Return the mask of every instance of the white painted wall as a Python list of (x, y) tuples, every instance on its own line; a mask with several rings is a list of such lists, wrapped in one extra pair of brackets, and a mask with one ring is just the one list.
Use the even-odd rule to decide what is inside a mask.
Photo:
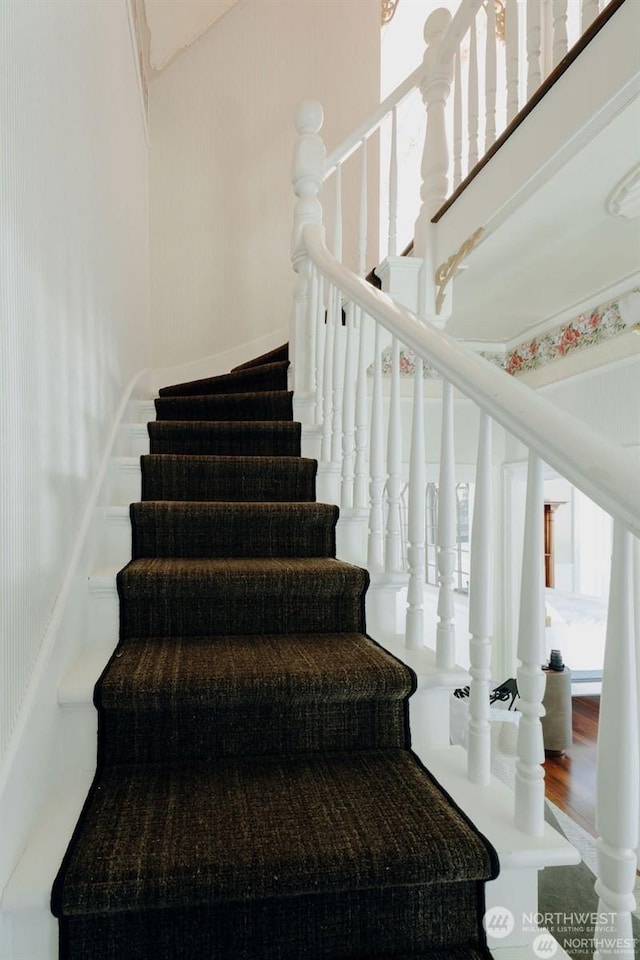
[[(15, 762), (17, 733), (26, 729), (24, 699), (41, 647), (54, 645), (52, 616), (108, 435), (125, 387), (135, 372), (148, 364), (148, 208), (147, 150), (125, 0), (57, 1), (22, 0), (4, 5), (0, 22), (0, 114), (2, 173), (0, 180), (0, 322), (2, 326), (0, 360), (0, 434), (2, 438), (2, 470), (0, 476), (0, 754), (0, 801)], [(37, 760), (21, 749), (18, 766), (30, 788), (19, 800), (27, 808), (42, 800), (35, 787), (39, 763), (54, 766), (58, 758), (45, 723)], [(3, 840), (0, 846), (0, 889), (6, 846), (20, 842), (2, 807)]]
[[(313, 0), (245, 0), (233, 8), (150, 84), (150, 112), (151, 284), (155, 366), (184, 362), (224, 351), (289, 323), (293, 282), (289, 258), (293, 197), (290, 182), (295, 110), (301, 99), (317, 98), (325, 108), (324, 134), (328, 151), (336, 147), (379, 101), (380, 7), (378, 0), (349, 0), (348, 4)], [(377, 245), (377, 215), (369, 233)]]

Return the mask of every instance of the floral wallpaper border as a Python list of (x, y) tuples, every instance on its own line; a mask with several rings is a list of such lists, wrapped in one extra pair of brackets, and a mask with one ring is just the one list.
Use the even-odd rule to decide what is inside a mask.
[[(483, 357), (514, 376), (535, 370), (551, 362), (561, 359), (569, 354), (603, 342), (619, 335), (629, 329), (620, 311), (620, 301), (618, 299), (596, 307), (592, 312), (584, 313), (540, 336), (525, 340), (515, 348), (504, 354), (500, 352), (480, 352)], [(412, 376), (415, 370), (415, 354), (409, 350), (402, 350), (400, 356), (400, 376)], [(388, 376), (391, 372), (391, 347), (382, 354), (382, 372)], [(426, 379), (439, 379), (439, 374), (435, 369), (425, 364), (424, 375)], [(640, 288), (636, 288), (630, 293), (640, 293)]]

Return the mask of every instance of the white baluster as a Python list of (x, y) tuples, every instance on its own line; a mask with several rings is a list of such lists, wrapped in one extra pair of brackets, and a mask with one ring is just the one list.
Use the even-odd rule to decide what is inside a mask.
[(582, 0), (581, 15), (581, 33), (585, 33), (587, 29), (599, 14), (599, 0)]
[(381, 352), (381, 326), (376, 322), (375, 329), (373, 372), (373, 385), (371, 417), (370, 464), (370, 510), (367, 567), (372, 572), (381, 572), (384, 568), (383, 492), (384, 488), (384, 469), (383, 410)]
[(478, 133), (479, 125), (478, 65), (476, 18), (471, 22), (470, 37), (468, 91), (468, 171), (470, 172), (478, 162), (479, 156)]
[(409, 577), (407, 600), (406, 631), (406, 646), (415, 649), (422, 647), (425, 641), (424, 598), (425, 574), (425, 540), (426, 484), (423, 360), (416, 356), (415, 365), (408, 502), (408, 555)]
[(347, 309), (346, 347), (344, 369), (342, 439), (341, 503), (343, 510), (353, 507), (355, 455), (355, 379), (356, 372), (355, 363), (355, 316), (356, 308), (354, 304), (350, 304)]
[(568, 5), (567, 0), (553, 0), (553, 30), (552, 61), (553, 67), (557, 66), (567, 53), (568, 47), (567, 27)]
[(544, 714), (542, 703), (546, 679), (541, 667), (545, 655), (544, 560), (544, 530), (543, 525), (544, 503), (542, 463), (534, 453), (530, 451), (528, 470), (517, 655), (521, 662), (516, 674), (520, 697), (519, 708), (521, 715), (518, 734), (518, 758), (516, 764), (515, 795), (515, 823), (520, 830), (531, 835), (542, 835), (544, 826), (544, 753), (541, 718)]
[[(316, 267), (312, 264), (311, 271), (311, 293), (308, 303), (307, 332), (307, 348), (305, 352), (305, 380), (315, 401), (317, 390), (316, 373), (317, 363), (316, 357), (317, 337), (317, 325), (318, 303), (320, 280)], [(315, 408), (312, 423), (316, 422)]]
[(358, 308), (357, 315), (358, 335), (359, 339), (357, 380), (355, 410), (355, 459), (353, 505), (356, 510), (365, 510), (368, 505), (367, 429), (368, 425), (367, 406), (367, 392), (366, 333), (367, 319), (362, 310)]
[(302, 241), (302, 228), (309, 223), (322, 224), (322, 209), (318, 197), (322, 187), (326, 157), (324, 144), (319, 134), (323, 121), (323, 113), (321, 105), (313, 100), (301, 104), (296, 113), (295, 120), (297, 135), (294, 151), (292, 183), (297, 198), (294, 213), (294, 222), (291, 241), (291, 256), (294, 269), (298, 274), (295, 295), (295, 308), (293, 314), (293, 325), (290, 335), (292, 353), (293, 381), (295, 389), (304, 394), (311, 393), (310, 368), (305, 358), (310, 346), (308, 322), (310, 317), (311, 281), (311, 266)]
[(489, 701), (491, 674), (491, 645), (493, 633), (493, 507), (492, 420), (482, 411), (480, 421), (473, 520), (470, 552), (469, 607), (470, 657), (472, 679), (470, 690), (468, 742), (468, 776), (472, 782), (485, 785), (490, 782), (490, 744)]
[(322, 425), (323, 407), (324, 372), (325, 338), (326, 328), (325, 320), (326, 300), (324, 291), (325, 285), (324, 278), (318, 274), (317, 280), (316, 323), (315, 322), (316, 345), (315, 349), (316, 367), (315, 379), (316, 389), (315, 414), (315, 424)]
[(518, 24), (518, 0), (506, 0), (505, 11), (505, 36), (506, 58), (507, 108), (506, 117), (509, 124), (519, 111), (519, 47)]
[(485, 61), (485, 130), (484, 151), (487, 152), (496, 139), (496, 104), (497, 82), (496, 49), (497, 42), (496, 29), (496, 12), (494, 0), (489, 0), (487, 7), (487, 27)]
[(597, 755), (597, 796), (596, 817), (598, 866), (596, 886), (599, 920), (594, 934), (595, 960), (611, 957), (633, 958), (635, 954), (631, 915), (636, 906), (633, 893), (637, 863), (639, 790), (638, 741), (638, 714), (631, 536), (619, 521), (614, 526), (609, 601), (599, 720)]
[(398, 167), (397, 144), (397, 106), (394, 106), (391, 115), (391, 122), (392, 126), (391, 133), (390, 163), (389, 176), (389, 218), (388, 241), (388, 256), (393, 257), (397, 255), (397, 221), (398, 199)]
[(438, 505), (437, 557), (439, 592), (438, 603), (438, 620), (436, 636), (436, 660), (437, 666), (447, 669), (455, 667), (455, 614), (453, 590), (456, 549), (456, 501), (455, 478), (454, 427), (454, 401), (453, 388), (450, 383), (443, 381), (442, 390), (442, 419)]
[(400, 399), (400, 344), (395, 336), (392, 341), (392, 363), (387, 448), (387, 496), (388, 506), (385, 554), (385, 572), (390, 573), (399, 573), (403, 571), (402, 554), (401, 506), (401, 491), (402, 487), (401, 472), (402, 430)]
[[(340, 461), (342, 448), (342, 409), (344, 378), (345, 334), (342, 324), (342, 299), (341, 292), (336, 288), (333, 302), (334, 320), (333, 340), (332, 415), (331, 444), (331, 461), (336, 463)], [(341, 166), (336, 167), (334, 231), (333, 253), (338, 262), (342, 262), (342, 173)]]
[(454, 191), (462, 181), (462, 90), (460, 56), (460, 49), (457, 47), (454, 57), (454, 71), (453, 94), (454, 98), (453, 121), (453, 185)]
[[(453, 69), (452, 59), (446, 64), (439, 64), (438, 60), (442, 39), (451, 21), (451, 15), (447, 10), (437, 9), (427, 19), (424, 30), (426, 49), (423, 61), (426, 72), (421, 87), (421, 95), (427, 111), (427, 122), (421, 169), (421, 207), (414, 229), (414, 255), (418, 257), (429, 257), (432, 262), (434, 254), (431, 248), (432, 227), (431, 220), (446, 198), (448, 189), (449, 154), (446, 135), (445, 108), (451, 85)], [(432, 290), (426, 301), (426, 311), (428, 315), (435, 315), (435, 290)], [(426, 264), (425, 281), (433, 282), (434, 262)]]
[(528, 71), (527, 76), (527, 99), (531, 98), (540, 87), (542, 78), (541, 69), (541, 44), (542, 40), (541, 19), (541, 4), (537, 2), (528, 2), (526, 7)]
[[(354, 438), (355, 454), (353, 495), (352, 504), (356, 509), (365, 510), (368, 504), (367, 490), (368, 478), (366, 458), (367, 446), (367, 387), (365, 317), (361, 309), (357, 308), (354, 315), (354, 321), (358, 338), (358, 352), (354, 420)], [(364, 277), (366, 272), (366, 259), (368, 235), (368, 183), (367, 140), (362, 141), (360, 177), (360, 216), (359, 239), (359, 274)]]
[(325, 462), (331, 461), (332, 443), (332, 413), (333, 391), (334, 356), (335, 322), (335, 309), (334, 305), (338, 294), (333, 284), (328, 284), (328, 290), (326, 314), (324, 319), (325, 325), (323, 372), (322, 440), (321, 449), (321, 459)]

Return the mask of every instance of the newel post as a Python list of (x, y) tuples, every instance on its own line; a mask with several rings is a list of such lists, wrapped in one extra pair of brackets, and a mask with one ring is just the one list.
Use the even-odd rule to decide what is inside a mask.
[(440, 57), (441, 44), (452, 19), (449, 10), (441, 8), (436, 10), (427, 18), (424, 29), (426, 48), (424, 58), (425, 74), (421, 86), (421, 93), (427, 114), (427, 121), (421, 171), (421, 208), (415, 224), (414, 238), (414, 256), (422, 258), (423, 262), (421, 282), (421, 315), (432, 319), (436, 316), (435, 301), (435, 272), (437, 257), (434, 247), (434, 238), (435, 225), (430, 221), (446, 198), (448, 187), (449, 153), (446, 131), (445, 112), (453, 78), (453, 57), (449, 57), (444, 64)]
[(290, 385), (299, 396), (315, 398), (317, 369), (315, 325), (318, 321), (317, 296), (318, 284), (314, 279), (311, 262), (306, 252), (302, 235), (304, 227), (309, 224), (323, 225), (322, 207), (318, 197), (322, 188), (326, 162), (326, 152), (324, 143), (319, 133), (323, 123), (323, 108), (317, 101), (305, 101), (298, 107), (295, 117), (297, 136), (294, 149), (292, 171), (292, 183), (296, 198), (291, 243), (291, 259), (297, 278), (294, 294), (294, 305), (290, 335), (290, 351), (292, 374)]

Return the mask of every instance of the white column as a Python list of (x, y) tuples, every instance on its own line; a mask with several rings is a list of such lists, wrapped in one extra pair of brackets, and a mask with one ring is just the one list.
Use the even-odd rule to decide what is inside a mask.
[(316, 340), (315, 353), (316, 366), (315, 379), (316, 390), (315, 413), (315, 425), (322, 425), (323, 409), (324, 363), (326, 325), (325, 320), (326, 303), (324, 278), (318, 274), (317, 279), (317, 289), (315, 335)]
[(519, 46), (518, 23), (518, 0), (505, 0), (505, 36), (506, 60), (507, 108), (506, 119), (509, 124), (519, 111)]
[(637, 864), (639, 791), (639, 766), (638, 715), (631, 534), (616, 520), (614, 527), (609, 602), (599, 721), (597, 755), (597, 795), (596, 818), (598, 867), (595, 887), (599, 897), (598, 911), (599, 919), (594, 936), (595, 960), (613, 957), (631, 958), (635, 957), (631, 913), (635, 908), (634, 889)]
[(385, 554), (385, 573), (399, 573), (403, 571), (401, 516), (401, 459), (402, 453), (400, 393), (400, 343), (395, 336), (392, 341), (392, 361), (387, 447), (387, 524)]
[(325, 462), (331, 461), (332, 443), (332, 416), (334, 360), (335, 318), (335, 300), (338, 295), (333, 284), (328, 283), (328, 289), (326, 315), (324, 319), (325, 325), (323, 369), (322, 428), (321, 459)]
[(541, 69), (541, 44), (542, 40), (541, 19), (541, 4), (537, 2), (528, 2), (526, 6), (527, 41), (527, 58), (528, 62), (527, 83), (527, 99), (531, 98), (539, 88), (542, 80)]
[(494, 620), (493, 601), (494, 597), (493, 510), (492, 421), (483, 410), (480, 420), (473, 520), (471, 540), (469, 618), (471, 675), (468, 740), (468, 775), (471, 782), (486, 785), (490, 782), (490, 740), (489, 701), (491, 674), (491, 648)]
[(384, 489), (384, 461), (382, 376), (381, 363), (381, 329), (379, 323), (375, 322), (375, 336), (373, 370), (373, 385), (371, 417), (370, 464), (370, 510), (367, 567), (372, 572), (381, 572), (384, 568), (383, 493)]
[(517, 671), (520, 719), (518, 737), (518, 758), (516, 764), (515, 793), (515, 825), (524, 832), (536, 836), (543, 834), (544, 824), (544, 752), (541, 718), (544, 714), (542, 703), (546, 679), (541, 667), (545, 653), (544, 562), (544, 502), (542, 464), (538, 457), (530, 450), (527, 482), (519, 626), (517, 654), (521, 663)]
[(310, 366), (305, 358), (311, 350), (309, 322), (312, 310), (311, 265), (302, 240), (302, 228), (309, 223), (322, 224), (322, 208), (318, 198), (322, 188), (326, 155), (324, 144), (319, 134), (323, 121), (323, 113), (321, 105), (313, 100), (301, 104), (296, 113), (295, 120), (297, 135), (294, 151), (292, 181), (296, 200), (291, 241), (291, 257), (294, 269), (298, 274), (298, 281), (296, 285), (292, 327), (290, 335), (292, 349), (293, 383), (295, 389), (304, 394), (312, 392), (313, 386), (310, 377)]
[(454, 401), (453, 388), (450, 383), (443, 381), (442, 392), (442, 418), (438, 507), (437, 556), (439, 591), (437, 612), (438, 620), (436, 635), (436, 662), (439, 667), (449, 669), (455, 667), (455, 613), (453, 591), (456, 545), (456, 501), (455, 478), (454, 427)]
[(567, 26), (567, 9), (568, 5), (567, 0), (553, 0), (553, 31), (552, 54), (552, 61), (553, 67), (557, 66), (566, 54), (568, 49)]
[(420, 649), (425, 643), (424, 591), (425, 587), (425, 533), (426, 483), (423, 360), (416, 356), (415, 366), (408, 501), (408, 555), (409, 577), (407, 600), (406, 629), (406, 645), (410, 648)]

